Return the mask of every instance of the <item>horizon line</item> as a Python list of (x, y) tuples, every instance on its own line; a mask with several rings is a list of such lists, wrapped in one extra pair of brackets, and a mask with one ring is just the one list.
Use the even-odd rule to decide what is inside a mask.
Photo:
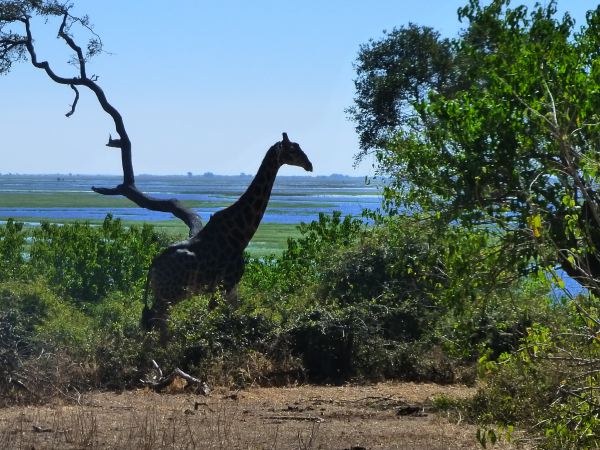
[[(0, 177), (7, 176), (48, 176), (71, 177), (79, 176), (90, 177), (96, 176), (103, 177), (122, 177), (123, 173), (72, 173), (50, 172), (43, 173), (37, 172), (0, 172)], [(160, 177), (181, 177), (185, 178), (192, 177), (252, 177), (256, 175), (242, 172), (238, 174), (222, 174), (210, 172), (196, 173), (189, 172), (184, 174), (179, 173), (167, 174), (161, 174), (143, 173), (135, 175), (136, 178), (145, 176)], [(302, 177), (307, 178), (329, 177), (350, 178), (358, 178), (373, 177), (373, 175), (351, 175), (339, 173), (333, 173), (329, 174), (312, 174), (290, 175), (278, 175), (278, 178), (284, 177), (286, 178), (293, 177), (298, 178)]]

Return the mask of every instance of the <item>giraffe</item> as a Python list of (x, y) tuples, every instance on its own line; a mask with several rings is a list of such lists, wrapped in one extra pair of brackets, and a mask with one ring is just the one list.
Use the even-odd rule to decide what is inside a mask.
[(167, 340), (167, 324), (169, 307), (194, 294), (214, 292), (222, 289), (229, 303), (234, 305), (237, 300), (235, 289), (244, 272), (244, 260), (243, 253), (259, 226), (269, 201), (273, 185), (279, 168), (285, 164), (297, 166), (312, 172), (312, 164), (298, 144), (290, 141), (284, 132), (283, 139), (269, 148), (253, 180), (243, 195), (232, 205), (214, 214), (203, 228), (195, 235), (189, 239), (169, 246), (154, 259), (149, 270), (145, 298), (146, 303), (149, 289), (153, 292), (154, 302), (151, 308), (146, 304), (142, 316), (142, 325), (147, 330), (158, 324), (162, 342)]

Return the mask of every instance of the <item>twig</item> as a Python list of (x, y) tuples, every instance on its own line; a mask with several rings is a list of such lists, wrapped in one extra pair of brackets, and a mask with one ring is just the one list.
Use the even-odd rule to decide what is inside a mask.
[(75, 111), (79, 98), (79, 92), (76, 86), (72, 84), (69, 86), (74, 90), (75, 94), (75, 97), (73, 103), (72, 103), (70, 111), (65, 114), (66, 117), (69, 117), (73, 115)]

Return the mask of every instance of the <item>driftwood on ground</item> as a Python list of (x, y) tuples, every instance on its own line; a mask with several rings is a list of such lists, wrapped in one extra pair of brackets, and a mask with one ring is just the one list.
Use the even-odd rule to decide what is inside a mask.
[(171, 385), (176, 378), (180, 378), (186, 381), (188, 385), (196, 388), (198, 392), (204, 395), (209, 395), (210, 389), (206, 382), (204, 382), (190, 375), (178, 368), (176, 368), (168, 375), (165, 377), (160, 367), (155, 360), (151, 360), (155, 374), (143, 380), (141, 380), (142, 383), (156, 391), (160, 391)]

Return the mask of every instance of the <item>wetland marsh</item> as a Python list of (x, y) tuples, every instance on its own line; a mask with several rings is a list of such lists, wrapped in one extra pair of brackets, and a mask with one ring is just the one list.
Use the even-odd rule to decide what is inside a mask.
[[(99, 195), (90, 190), (92, 186), (105, 187), (115, 186), (121, 182), (120, 176), (68, 175), (27, 175), (5, 174), (0, 176), (0, 223), (10, 218), (25, 222), (32, 227), (42, 222), (65, 223), (81, 220), (99, 224), (109, 213), (127, 223), (150, 223), (174, 235), (184, 236), (187, 230), (184, 224), (169, 214), (142, 209), (125, 198)], [(376, 208), (380, 205), (379, 188), (375, 185), (366, 183), (363, 177), (331, 176), (281, 176), (276, 179), (269, 205), (257, 234), (249, 246), (249, 251), (255, 254), (277, 253), (283, 249), (288, 237), (298, 236), (296, 226), (302, 222), (309, 222), (318, 218), (319, 213), (330, 214), (338, 209), (344, 215), (360, 216), (363, 210)], [(137, 177), (137, 186), (147, 194), (161, 198), (176, 198), (197, 211), (205, 223), (215, 212), (232, 204), (245, 190), (252, 180), (251, 175), (225, 176), (206, 174), (187, 176), (164, 176), (142, 175)]]

